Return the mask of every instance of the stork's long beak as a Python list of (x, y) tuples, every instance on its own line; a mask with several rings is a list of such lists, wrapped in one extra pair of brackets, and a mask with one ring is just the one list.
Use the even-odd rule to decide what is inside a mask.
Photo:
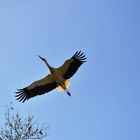
[(44, 58), (39, 55), (38, 56), (39, 58), (44, 61), (46, 59)]

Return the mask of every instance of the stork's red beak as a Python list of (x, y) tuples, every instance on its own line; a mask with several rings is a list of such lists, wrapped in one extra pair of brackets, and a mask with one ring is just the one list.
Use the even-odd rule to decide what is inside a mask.
[(39, 55), (38, 56), (39, 58), (44, 61), (46, 59), (44, 58)]

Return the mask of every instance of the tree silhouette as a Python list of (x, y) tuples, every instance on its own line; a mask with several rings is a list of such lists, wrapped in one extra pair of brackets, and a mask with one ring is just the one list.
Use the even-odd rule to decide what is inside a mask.
[(0, 140), (40, 140), (48, 136), (48, 132), (49, 126), (42, 125), (41, 128), (38, 124), (37, 121), (35, 121), (33, 116), (29, 115), (25, 118), (21, 116), (19, 112), (15, 113), (14, 112), (14, 107), (13, 109), (12, 104), (11, 102), (10, 106), (4, 106), (6, 107), (5, 116), (5, 121), (4, 126), (0, 128)]

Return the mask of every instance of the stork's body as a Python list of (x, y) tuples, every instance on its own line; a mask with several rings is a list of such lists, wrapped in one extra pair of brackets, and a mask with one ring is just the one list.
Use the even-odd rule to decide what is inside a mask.
[(71, 96), (71, 95), (67, 88), (67, 84), (65, 79), (64, 79), (58, 70), (50, 66), (46, 60), (47, 59), (45, 59), (40, 56), (39, 56), (45, 63), (47, 65), (52, 76), (52, 78), (55, 82), (56, 80), (57, 86), (57, 87), (61, 88), (63, 92), (64, 89), (68, 95)]
[(76, 52), (70, 59), (66, 60), (64, 64), (60, 67), (58, 68), (54, 68), (49, 65), (46, 59), (39, 56), (45, 63), (47, 66), (50, 72), (47, 76), (40, 80), (34, 82), (30, 85), (25, 88), (21, 89), (18, 89), (17, 95), (16, 96), (18, 100), (23, 102), (37, 95), (40, 95), (48, 92), (56, 88), (60, 91), (61, 91), (65, 90), (68, 95), (71, 96), (70, 91), (69, 93), (68, 88), (70, 84), (69, 78), (73, 76), (76, 72), (82, 63), (86, 62), (85, 60), (86, 58), (80, 50), (79, 52)]

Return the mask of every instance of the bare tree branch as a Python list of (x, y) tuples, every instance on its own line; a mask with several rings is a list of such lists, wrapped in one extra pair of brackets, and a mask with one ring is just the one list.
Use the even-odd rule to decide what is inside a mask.
[(41, 140), (46, 137), (48, 136), (49, 125), (47, 127), (43, 125), (40, 127), (37, 122), (38, 121), (35, 121), (33, 116), (29, 115), (25, 118), (22, 117), (19, 112), (15, 113), (14, 112), (14, 107), (13, 109), (12, 104), (11, 102), (10, 106), (4, 106), (6, 107), (5, 116), (5, 121), (4, 126), (0, 128), (0, 140)]

